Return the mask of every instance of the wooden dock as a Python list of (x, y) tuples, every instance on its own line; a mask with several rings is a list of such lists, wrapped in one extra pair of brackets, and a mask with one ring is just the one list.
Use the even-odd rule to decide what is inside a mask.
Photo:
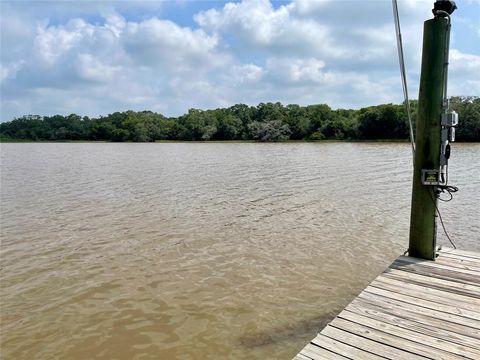
[(325, 359), (480, 359), (480, 253), (447, 249), (440, 251), (436, 262), (402, 256), (397, 259), (380, 275), (307, 345), (297, 355), (293, 360)]

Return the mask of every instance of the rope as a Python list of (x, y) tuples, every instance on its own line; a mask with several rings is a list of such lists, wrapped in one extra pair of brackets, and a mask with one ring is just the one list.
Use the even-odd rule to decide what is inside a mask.
[(396, 31), (397, 45), (399, 61), (400, 71), (402, 82), (402, 86), (404, 97), (404, 102), (407, 114), (409, 124), (410, 136), (412, 150), (413, 162), (415, 155), (415, 142), (412, 122), (410, 108), (405, 67), (402, 41), (397, 1), (396, 0), (392, 0), (393, 11), (395, 27)]

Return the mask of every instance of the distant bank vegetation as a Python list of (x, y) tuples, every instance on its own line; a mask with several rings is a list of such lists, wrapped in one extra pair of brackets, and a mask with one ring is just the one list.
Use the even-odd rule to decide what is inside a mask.
[[(135, 111), (117, 112), (97, 118), (82, 117), (77, 114), (48, 116), (28, 115), (0, 124), (0, 135), (2, 140), (65, 141), (71, 140), (131, 142), (145, 142), (161, 140), (201, 141), (216, 140), (245, 140), (268, 141), (301, 140), (399, 140), (408, 139), (409, 135), (407, 117), (403, 105), (388, 104), (364, 108), (357, 110), (331, 109), (327, 104), (302, 106), (292, 104), (285, 106), (278, 103), (261, 103), (256, 106), (238, 104), (231, 107), (212, 110), (191, 109), (185, 114), (177, 118), (168, 117), (149, 111), (133, 112)], [(460, 123), (456, 133), (457, 141), (480, 141), (480, 97), (453, 97), (449, 107), (459, 113)], [(411, 101), (412, 119), (416, 118), (417, 101)]]

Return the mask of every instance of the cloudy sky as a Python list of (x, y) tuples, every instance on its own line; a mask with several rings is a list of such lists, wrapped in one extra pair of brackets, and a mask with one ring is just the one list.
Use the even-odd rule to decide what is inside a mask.
[[(1, 0), (1, 122), (27, 114), (51, 115), (76, 113), (81, 115), (96, 116), (124, 110), (153, 110), (169, 116), (177, 116), (192, 108), (204, 109), (230, 106), (236, 103), (256, 104), (267, 101), (306, 104), (326, 103), (335, 108), (355, 108), (389, 102), (401, 103), (402, 96), (391, 4), (390, 0), (298, 0), (288, 1), (246, 0), (230, 2), (220, 1), (7, 1)], [(459, 8), (454, 14), (451, 41), (449, 95), (480, 95), (480, 0), (457, 0)], [(411, 99), (417, 97), (420, 66), (423, 21), (430, 18), (433, 1), (399, 0), (399, 6)]]

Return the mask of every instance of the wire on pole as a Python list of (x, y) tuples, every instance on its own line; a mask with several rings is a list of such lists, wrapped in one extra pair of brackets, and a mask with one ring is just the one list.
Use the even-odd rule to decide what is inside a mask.
[(393, 11), (395, 27), (396, 31), (397, 47), (399, 59), (400, 71), (402, 83), (402, 87), (404, 96), (404, 102), (407, 114), (409, 124), (410, 136), (411, 143), (412, 149), (413, 160), (414, 162), (415, 150), (415, 141), (412, 121), (411, 116), (409, 98), (408, 93), (407, 82), (403, 49), (402, 39), (401, 35), (399, 15), (397, 2), (396, 0), (392, 0)]

